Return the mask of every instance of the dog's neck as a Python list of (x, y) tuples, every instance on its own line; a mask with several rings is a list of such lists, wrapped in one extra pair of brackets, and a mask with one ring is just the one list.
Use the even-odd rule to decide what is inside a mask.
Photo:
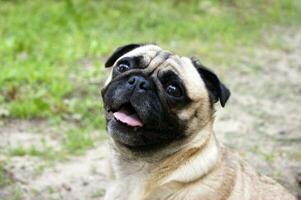
[(157, 153), (160, 157), (154, 154), (146, 158), (138, 157), (138, 158), (134, 155), (121, 149), (117, 146), (113, 144), (113, 165), (116, 177), (118, 179), (130, 176), (132, 174), (139, 174), (137, 173), (145, 174), (147, 179), (154, 179), (150, 182), (159, 182), (163, 184), (171, 181), (188, 182), (192, 181), (208, 173), (215, 165), (219, 158), (219, 145), (215, 137), (213, 130), (213, 121), (207, 124), (200, 132), (194, 135), (186, 141), (172, 144), (168, 147), (169, 151), (162, 151)]

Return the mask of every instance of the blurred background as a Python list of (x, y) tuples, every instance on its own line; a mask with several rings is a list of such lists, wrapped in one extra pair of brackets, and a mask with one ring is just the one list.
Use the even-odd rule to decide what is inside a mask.
[(103, 66), (106, 59), (116, 47), (129, 43), (154, 42), (178, 54), (198, 57), (203, 64), (216, 72), (233, 93), (225, 109), (217, 108), (215, 129), (218, 137), (228, 146), (236, 150), (261, 173), (271, 176), (295, 194), (301, 196), (301, 43), (301, 0), (202, 0), (140, 1), (78, 0), (0, 0), (0, 199), (102, 199), (106, 185), (103, 172), (104, 142), (106, 138), (100, 91), (107, 73)]

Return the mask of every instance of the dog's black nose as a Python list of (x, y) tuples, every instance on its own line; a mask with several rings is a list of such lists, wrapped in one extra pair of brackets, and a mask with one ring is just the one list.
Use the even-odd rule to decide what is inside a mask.
[(150, 82), (144, 78), (145, 77), (135, 75), (135, 76), (130, 77), (128, 80), (128, 86), (131, 88), (136, 88), (142, 90), (146, 90), (150, 89)]

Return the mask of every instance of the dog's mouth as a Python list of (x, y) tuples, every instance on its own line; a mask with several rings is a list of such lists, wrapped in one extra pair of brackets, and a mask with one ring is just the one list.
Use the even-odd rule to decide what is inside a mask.
[(142, 121), (139, 117), (135, 109), (132, 105), (132, 104), (128, 102), (122, 105), (117, 109), (111, 109), (108, 111), (112, 117), (113, 117), (119, 122), (125, 125), (132, 127), (141, 127), (143, 126), (143, 122)]

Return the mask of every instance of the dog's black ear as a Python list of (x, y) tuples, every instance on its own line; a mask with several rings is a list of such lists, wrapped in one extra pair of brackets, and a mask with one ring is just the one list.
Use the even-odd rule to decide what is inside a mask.
[(122, 46), (116, 49), (113, 53), (108, 59), (105, 63), (105, 68), (110, 67), (114, 64), (117, 59), (126, 53), (136, 48), (141, 46), (141, 44), (127, 44), (129, 45)]
[(216, 74), (207, 68), (205, 67), (195, 59), (193, 58), (191, 59), (193, 64), (196, 68), (204, 81), (207, 88), (209, 92), (210, 97), (215, 104), (218, 101), (220, 101), (221, 106), (224, 107), (226, 103), (230, 96), (230, 91), (219, 79)]

